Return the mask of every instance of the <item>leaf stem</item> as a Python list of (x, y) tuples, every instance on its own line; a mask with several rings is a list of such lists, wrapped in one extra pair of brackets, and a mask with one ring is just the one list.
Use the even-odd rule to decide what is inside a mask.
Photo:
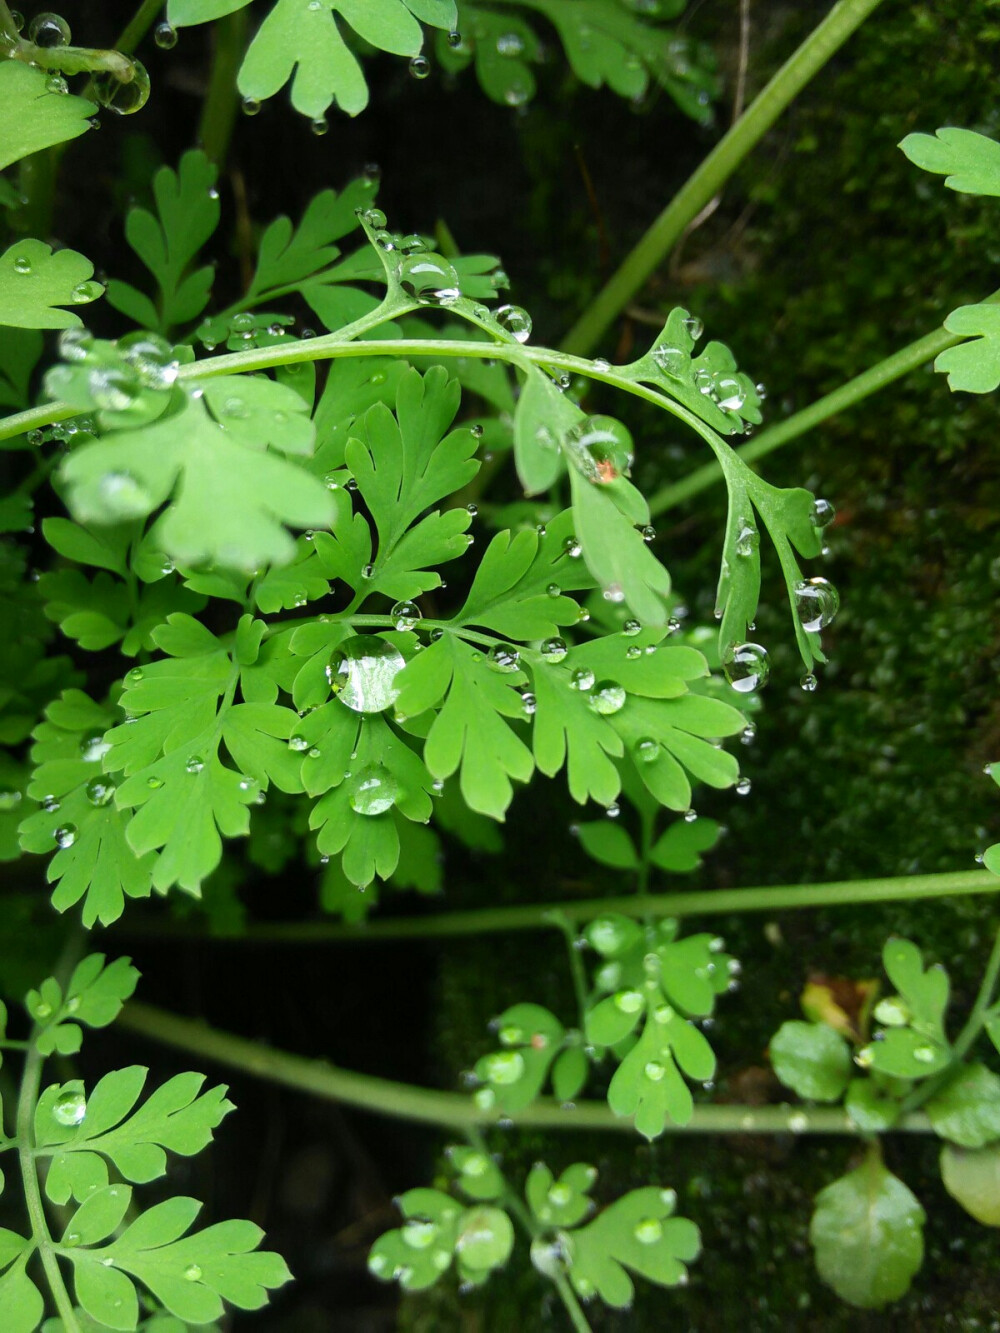
[(549, 913), (546, 918), (546, 923), (557, 928), (564, 937), (578, 1011), (578, 1020), (581, 1031), (584, 1029), (587, 1003), (587, 981), (580, 951), (576, 946), (576, 932), (570, 919), (559, 909)]
[[(739, 455), (746, 464), (755, 462), (933, 360), (942, 352), (964, 340), (964, 336), (940, 328), (902, 348), (793, 415), (763, 431), (757, 438), (742, 445)], [(692, 498), (720, 480), (723, 474), (719, 464), (713, 461), (705, 464), (681, 479), (660, 489), (650, 499), (650, 511), (653, 516), (663, 513)], [(983, 298), (982, 304), (1000, 303), (1000, 289)]]
[(56, 1257), (40, 1191), (34, 1156), (34, 1136), (33, 1119), (38, 1096), (44, 1058), (32, 1042), (25, 1062), (18, 1102), (16, 1124), (19, 1159), (25, 1199), (32, 1231), (51, 1292), (66, 1333), (82, 1333)]
[(562, 349), (577, 354), (586, 354), (597, 344), (604, 332), (655, 270), (691, 222), (720, 189), (792, 101), (879, 4), (881, 0), (839, 0), (824, 19), (781, 68), (662, 211), (565, 338)]
[(214, 27), (214, 45), (209, 83), (199, 125), (199, 139), (206, 154), (212, 161), (221, 164), (226, 156), (238, 111), (237, 73), (242, 59), (247, 27), (247, 9), (241, 9), (220, 20)]
[(937, 1093), (952, 1077), (979, 1036), (989, 1017), (1000, 974), (1000, 929), (998, 929), (975, 1001), (964, 1026), (953, 1044), (949, 1064), (935, 1075), (919, 1084), (902, 1103), (902, 1115), (917, 1109)]
[(700, 890), (644, 896), (599, 898), (427, 914), (423, 916), (388, 918), (355, 926), (325, 921), (269, 922), (239, 930), (220, 931), (207, 936), (182, 923), (156, 917), (142, 925), (131, 916), (121, 928), (132, 937), (152, 936), (159, 940), (201, 938), (219, 943), (250, 944), (307, 944), (452, 937), (537, 929), (551, 925), (550, 914), (557, 912), (573, 923), (584, 923), (604, 914), (618, 913), (633, 917), (684, 917), (841, 906), (1000, 892), (1000, 878), (986, 871), (964, 871), (925, 875), (812, 884)]
[[(479, 1110), (470, 1096), (418, 1087), (338, 1068), (324, 1061), (295, 1055), (140, 1002), (130, 1001), (117, 1021), (120, 1028), (295, 1090), (380, 1115), (467, 1133), (473, 1127), (494, 1124), (489, 1113)], [(753, 1132), (766, 1134), (796, 1132), (857, 1135), (859, 1131), (842, 1107), (807, 1108), (807, 1125), (801, 1125), (802, 1107), (789, 1105), (749, 1106), (699, 1103), (687, 1126), (667, 1125), (666, 1133), (696, 1134)], [(603, 1130), (634, 1133), (630, 1119), (614, 1116), (604, 1102), (580, 1101), (571, 1112), (552, 1099), (542, 1098), (514, 1117), (519, 1128)], [(928, 1133), (929, 1122), (923, 1114), (903, 1117), (894, 1128), (907, 1133)]]

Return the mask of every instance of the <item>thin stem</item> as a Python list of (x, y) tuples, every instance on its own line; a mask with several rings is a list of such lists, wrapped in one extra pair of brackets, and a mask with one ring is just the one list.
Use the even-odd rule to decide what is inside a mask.
[[(940, 328), (906, 346), (787, 419), (769, 428), (739, 449), (739, 455), (745, 463), (757, 462), (779, 448), (935, 359), (939, 354), (963, 341), (964, 337)], [(715, 460), (696, 469), (682, 479), (659, 490), (650, 498), (650, 511), (653, 516), (663, 513), (692, 498), (723, 478), (723, 471)], [(1000, 303), (1000, 289), (983, 299), (982, 304)]]
[(551, 1278), (561, 1299), (576, 1333), (592, 1333), (591, 1326), (565, 1273), (558, 1269)]
[(207, 941), (238, 944), (327, 943), (454, 937), (545, 928), (551, 924), (551, 915), (557, 912), (576, 924), (610, 913), (652, 918), (720, 915), (902, 901), (1000, 892), (1000, 878), (985, 870), (828, 883), (703, 890), (645, 896), (598, 898), (558, 903), (531, 904), (383, 919), (355, 926), (329, 922), (270, 922), (204, 937), (202, 930), (157, 917), (143, 925), (129, 917), (122, 930), (134, 937), (188, 940), (195, 935)]
[[(422, 1088), (334, 1067), (326, 1062), (289, 1053), (132, 1000), (117, 1021), (118, 1027), (277, 1084), (380, 1115), (466, 1132), (471, 1128), (496, 1122), (466, 1095)], [(842, 1107), (803, 1108), (789, 1105), (758, 1106), (698, 1104), (689, 1123), (683, 1126), (668, 1124), (666, 1131), (685, 1134), (734, 1133), (805, 1133), (855, 1136), (860, 1132)], [(604, 1103), (582, 1100), (566, 1111), (554, 1099), (542, 1098), (514, 1118), (520, 1128), (592, 1130), (634, 1132), (630, 1119), (615, 1117)], [(907, 1133), (928, 1133), (930, 1123), (922, 1113), (902, 1118), (894, 1128)]]
[(728, 131), (642, 237), (564, 340), (563, 349), (579, 355), (588, 353), (669, 252), (691, 221), (720, 189), (792, 101), (879, 4), (881, 0), (838, 0), (830, 12), (770, 81), (739, 120)]
[(222, 163), (226, 156), (238, 110), (237, 74), (242, 59), (247, 28), (247, 11), (243, 9), (224, 17), (214, 28), (214, 47), (208, 91), (203, 105), (199, 128), (199, 138), (206, 155), (215, 163)]
[(123, 30), (116, 42), (116, 49), (126, 54), (131, 54), (145, 36), (163, 8), (165, 0), (142, 0), (138, 10)]
[(1000, 974), (1000, 931), (998, 929), (977, 996), (966, 1022), (953, 1045), (949, 1065), (936, 1075), (918, 1085), (902, 1103), (903, 1114), (917, 1109), (937, 1093), (952, 1077), (978, 1038), (989, 1017)]
[(580, 951), (576, 944), (576, 933), (573, 924), (562, 911), (557, 910), (550, 913), (547, 918), (547, 923), (558, 929), (563, 936), (566, 946), (568, 959), (578, 1010), (579, 1025), (582, 1031), (585, 1023), (588, 990), (586, 976)]
[(44, 1058), (38, 1051), (36, 1046), (32, 1045), (25, 1062), (18, 1103), (16, 1125), (21, 1173), (26, 1204), (32, 1231), (51, 1292), (66, 1333), (81, 1333), (81, 1328), (59, 1267), (42, 1201), (34, 1156), (34, 1114), (38, 1096)]

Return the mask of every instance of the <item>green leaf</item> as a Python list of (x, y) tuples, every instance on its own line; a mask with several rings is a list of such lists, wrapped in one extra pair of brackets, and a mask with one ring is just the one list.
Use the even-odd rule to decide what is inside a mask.
[(976, 1062), (959, 1068), (942, 1090), (927, 1100), (924, 1106), (936, 1133), (941, 1137), (966, 1148), (980, 1148), (1000, 1137), (1000, 1078), (980, 1063)]
[(51, 1161), (44, 1188), (51, 1201), (63, 1205), (72, 1197), (81, 1203), (94, 1189), (108, 1185), (107, 1158), (125, 1179), (141, 1184), (166, 1174), (166, 1151), (193, 1157), (212, 1141), (213, 1131), (234, 1106), (225, 1099), (226, 1088), (220, 1085), (202, 1093), (204, 1075), (189, 1073), (177, 1075), (158, 1087), (136, 1111), (149, 1070), (137, 1065), (105, 1074), (85, 1099), (85, 1114), (77, 1126), (66, 1127), (54, 1113), (62, 1093), (58, 1085), (47, 1088), (38, 1101), (35, 1117), (36, 1144)]
[(871, 1147), (863, 1164), (819, 1192), (809, 1232), (820, 1276), (846, 1302), (862, 1309), (879, 1308), (903, 1295), (922, 1263), (924, 1210), (910, 1190), (884, 1167), (877, 1147)]
[(769, 1049), (772, 1066), (780, 1081), (805, 1099), (823, 1102), (838, 1101), (850, 1080), (853, 1066), (850, 1049), (842, 1036), (826, 1024), (792, 1021), (783, 1023), (771, 1041)]
[(1000, 1226), (1000, 1145), (994, 1144), (972, 1151), (946, 1144), (942, 1150), (940, 1161), (942, 1180), (949, 1194), (975, 1219), (986, 1226)]
[[(240, 1309), (258, 1309), (267, 1303), (268, 1292), (282, 1286), (291, 1276), (279, 1255), (257, 1249), (264, 1234), (251, 1222), (227, 1220), (185, 1237), (201, 1206), (196, 1200), (181, 1197), (165, 1200), (139, 1216), (119, 1235), (102, 1246), (122, 1222), (131, 1202), (132, 1188), (114, 1185), (94, 1191), (69, 1219), (57, 1252), (73, 1266), (77, 1298), (86, 1312), (101, 1323), (117, 1310), (117, 1322), (110, 1327), (133, 1328), (138, 1307), (133, 1278), (146, 1287), (173, 1316), (198, 1325), (220, 1317), (224, 1310), (223, 1299)], [(129, 1323), (121, 1311), (132, 1309)]]
[(128, 816), (115, 804), (116, 784), (102, 769), (111, 742), (105, 739), (115, 714), (76, 690), (68, 690), (47, 707), (44, 720), (34, 729), (31, 755), (35, 768), (27, 791), (41, 806), (19, 825), (20, 844), (24, 851), (52, 855), (45, 874), (50, 883), (59, 882), (51, 900), (59, 912), (83, 901), (82, 921), (88, 929), (97, 921), (108, 925), (122, 914), (125, 898), (147, 897), (151, 891), (154, 857), (133, 851), (127, 840)]
[(125, 428), (69, 454), (61, 469), (71, 513), (82, 523), (108, 524), (145, 516), (167, 504), (152, 530), (152, 540), (179, 566), (213, 562), (224, 569), (252, 571), (263, 565), (288, 563), (295, 557), (295, 542), (284, 525), (314, 528), (327, 526), (335, 510), (324, 483), (274, 452), (310, 452), (313, 433), (301, 398), (285, 386), (261, 377), (239, 376), (206, 381), (203, 392), (189, 380), (178, 410), (138, 429)]
[(60, 626), (62, 633), (88, 651), (98, 651), (119, 642), (125, 656), (133, 657), (154, 647), (152, 632), (174, 612), (194, 613), (203, 609), (207, 599), (191, 592), (170, 577), (138, 590), (101, 572), (91, 581), (76, 569), (65, 569), (44, 574), (39, 581), (39, 591), (45, 599), (45, 615)]
[(84, 98), (50, 91), (48, 85), (50, 76), (44, 71), (19, 60), (3, 59), (0, 63), (0, 102), (5, 112), (0, 129), (0, 171), (31, 154), (78, 137), (90, 128), (90, 119), (94, 114), (94, 102)]
[(100, 283), (92, 281), (94, 270), (90, 261), (73, 250), (52, 251), (51, 247), (38, 240), (24, 239), (9, 247), (0, 257), (0, 324), (30, 329), (59, 329), (82, 326), (82, 319), (72, 310), (62, 310), (60, 306), (88, 304), (101, 296), (104, 290)]
[(914, 1030), (941, 1044), (947, 1045), (943, 1025), (944, 1014), (948, 1004), (949, 988), (948, 974), (939, 963), (924, 970), (922, 952), (910, 941), (894, 936), (886, 942), (883, 951), (883, 962), (887, 975), (896, 987), (903, 1002), (909, 1011), (909, 1021)]
[(554, 1060), (561, 1048), (565, 1035), (564, 1027), (550, 1011), (536, 1004), (520, 1003), (509, 1008), (494, 1021), (502, 1048), (480, 1058), (475, 1067), (475, 1073), (482, 1086), (476, 1094), (477, 1106), (500, 1115), (515, 1115), (528, 1106), (538, 1097)]
[(687, 1265), (697, 1257), (701, 1249), (698, 1228), (689, 1220), (673, 1216), (677, 1200), (674, 1191), (648, 1186), (630, 1192), (607, 1207), (588, 1225), (572, 1232), (568, 1239), (567, 1253), (570, 1281), (579, 1295), (588, 1300), (596, 1293), (606, 1304), (619, 1309), (629, 1308), (634, 1296), (634, 1285), (630, 1274), (634, 1273), (660, 1286), (671, 1287), (687, 1282)]
[(277, 0), (250, 45), (239, 74), (238, 87), (243, 97), (258, 101), (274, 96), (291, 77), (291, 103), (296, 110), (313, 119), (321, 118), (334, 100), (348, 115), (357, 115), (368, 103), (368, 91), (362, 70), (335, 21), (336, 15), (376, 50), (414, 57), (420, 52), (424, 36), (417, 18), (448, 31), (457, 21), (454, 0), (322, 0), (315, 8), (305, 0)]
[(576, 1163), (565, 1169), (557, 1180), (545, 1163), (536, 1163), (530, 1171), (525, 1184), (525, 1196), (532, 1214), (538, 1222), (547, 1227), (576, 1227), (594, 1209), (594, 1203), (588, 1196), (597, 1179), (597, 1169), (586, 1163)]
[(650, 860), (658, 867), (671, 873), (688, 873), (698, 868), (702, 863), (702, 853), (712, 849), (720, 838), (722, 830), (717, 821), (703, 818), (690, 821), (676, 821), (661, 835), (650, 851)]
[(471, 1147), (453, 1145), (445, 1148), (445, 1154), (457, 1175), (456, 1183), (459, 1189), (469, 1197), (481, 1201), (497, 1200), (504, 1192), (503, 1176), (495, 1161), (485, 1153)]
[(900, 142), (899, 147), (908, 159), (924, 171), (946, 175), (945, 186), (958, 192), (1000, 197), (1000, 144), (984, 135), (963, 128), (945, 127), (936, 130), (936, 136), (920, 133), (911, 133)]
[(207, 304), (215, 272), (210, 265), (191, 270), (196, 256), (217, 229), (221, 208), (215, 185), (219, 170), (199, 148), (183, 154), (176, 172), (165, 165), (152, 177), (156, 213), (137, 207), (130, 210), (126, 220), (126, 240), (158, 283), (155, 302), (128, 284), (114, 279), (108, 285), (108, 303), (146, 328), (167, 332), (177, 325), (195, 320)]
[(954, 392), (961, 391), (983, 394), (993, 392), (1000, 384), (1000, 308), (986, 303), (961, 307), (950, 313), (945, 320), (945, 327), (949, 332), (961, 335), (969, 339), (940, 353), (934, 361), (934, 370), (947, 374), (949, 387)]
[(465, 1281), (478, 1285), (487, 1279), (491, 1270), (505, 1265), (511, 1252), (514, 1236), (512, 1224), (505, 1212), (486, 1203), (462, 1210), (448, 1195), (434, 1189), (415, 1189), (406, 1192), (396, 1202), (405, 1220), (403, 1226), (379, 1237), (369, 1254), (368, 1266), (373, 1275), (384, 1281), (398, 1280), (403, 1289), (408, 1291), (423, 1290), (435, 1284), (455, 1260), (459, 1275)]
[(844, 1104), (849, 1116), (862, 1132), (872, 1134), (881, 1133), (891, 1129), (898, 1119), (901, 1112), (901, 1100), (883, 1092), (872, 1079), (856, 1078), (849, 1083)]
[(639, 868), (640, 862), (633, 840), (627, 831), (619, 825), (605, 820), (575, 825), (580, 842), (588, 856), (602, 864), (618, 869), (634, 870)]
[(29, 1013), (41, 1030), (35, 1040), (36, 1047), (45, 1056), (57, 1051), (61, 1054), (72, 1054), (80, 1049), (82, 1038), (80, 1022), (95, 1028), (107, 1026), (116, 1019), (124, 1003), (134, 992), (140, 975), (127, 958), (120, 958), (106, 966), (104, 954), (92, 954), (84, 958), (74, 970), (64, 990), (52, 977), (47, 978), (37, 990), (30, 990), (24, 1000)]
[(34, 1283), (21, 1269), (10, 1269), (0, 1277), (0, 1307), (4, 1311), (5, 1333), (33, 1333), (44, 1317), (45, 1309), (43, 1297)]
[(29, 406), (31, 377), (43, 350), (43, 335), (37, 330), (14, 330), (0, 326), (0, 405), (18, 410)]

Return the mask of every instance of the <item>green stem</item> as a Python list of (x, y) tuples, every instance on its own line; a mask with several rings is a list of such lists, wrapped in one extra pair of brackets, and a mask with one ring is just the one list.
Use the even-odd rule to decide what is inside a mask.
[(20, 42), (19, 31), (14, 23), (12, 15), (6, 0), (0, 0), (0, 50), (9, 54)]
[[(117, 1021), (118, 1027), (184, 1051), (295, 1090), (385, 1116), (466, 1132), (472, 1127), (494, 1123), (496, 1117), (480, 1110), (468, 1095), (421, 1088), (334, 1067), (326, 1062), (289, 1053), (132, 1000)], [(842, 1107), (803, 1108), (789, 1105), (761, 1106), (698, 1104), (688, 1125), (667, 1124), (667, 1133), (804, 1133), (856, 1135), (860, 1132)], [(572, 1111), (564, 1110), (554, 1099), (542, 1098), (514, 1118), (519, 1128), (600, 1130), (634, 1132), (631, 1120), (614, 1116), (604, 1102), (580, 1101)], [(930, 1123), (923, 1114), (904, 1117), (894, 1128), (907, 1133), (928, 1133)]]
[(165, 0), (142, 0), (138, 10), (123, 30), (116, 43), (116, 49), (126, 54), (131, 54), (145, 36), (163, 8)]
[(567, 902), (436, 913), (418, 917), (383, 919), (357, 926), (326, 922), (273, 922), (206, 936), (183, 924), (157, 918), (142, 926), (135, 922), (122, 928), (131, 936), (186, 940), (194, 935), (217, 942), (278, 944), (325, 943), (453, 937), (545, 928), (556, 911), (573, 923), (584, 923), (604, 914), (617, 913), (632, 917), (683, 917), (841, 906), (1000, 892), (1000, 878), (985, 870), (808, 885), (767, 886), (737, 889), (714, 889), (645, 896), (600, 898)]
[(50, 1289), (66, 1333), (82, 1333), (55, 1254), (41, 1196), (34, 1156), (34, 1114), (39, 1090), (44, 1059), (33, 1044), (26, 1059), (22, 1078), (17, 1111), (17, 1133), (20, 1165), (25, 1199), (33, 1236), (35, 1240)]
[(588, 989), (585, 971), (580, 951), (576, 944), (576, 932), (571, 921), (562, 911), (556, 910), (547, 915), (546, 923), (558, 929), (564, 938), (577, 1005), (579, 1027), (583, 1029), (585, 1022)]
[(953, 1045), (949, 1064), (936, 1075), (917, 1086), (902, 1103), (903, 1114), (914, 1111), (937, 1093), (952, 1077), (978, 1038), (989, 1017), (1000, 974), (1000, 931), (998, 929), (976, 999), (965, 1024)]
[[(965, 335), (957, 335), (940, 328), (908, 345), (847, 382), (794, 415), (762, 432), (757, 438), (739, 448), (739, 457), (748, 464), (762, 459), (780, 447), (930, 362), (942, 352), (963, 341)], [(720, 480), (724, 474), (718, 462), (712, 461), (691, 472), (688, 476), (659, 490), (650, 498), (650, 511), (653, 516), (663, 513), (692, 498)], [(984, 298), (982, 304), (1000, 303), (1000, 290)]]
[(227, 16), (214, 26), (214, 47), (209, 85), (202, 111), (199, 128), (199, 138), (206, 155), (215, 163), (222, 163), (226, 156), (238, 110), (237, 74), (242, 60), (247, 28), (247, 11), (243, 9)]
[(563, 341), (563, 349), (578, 354), (588, 353), (668, 253), (691, 222), (720, 189), (792, 101), (879, 4), (881, 0), (838, 0), (830, 12), (770, 81), (738, 121), (728, 131), (643, 236)]

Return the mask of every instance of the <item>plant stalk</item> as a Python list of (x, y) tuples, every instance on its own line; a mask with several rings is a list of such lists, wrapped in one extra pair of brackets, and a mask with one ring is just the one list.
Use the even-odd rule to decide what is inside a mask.
[(669, 252), (691, 222), (720, 189), (792, 101), (879, 4), (881, 0), (838, 0), (826, 17), (779, 70), (649, 228), (565, 338), (562, 349), (581, 356), (591, 351), (617, 315), (622, 311)]
[(242, 9), (220, 20), (214, 27), (214, 47), (209, 85), (200, 120), (198, 137), (207, 156), (220, 165), (225, 160), (238, 111), (237, 75), (242, 58), (247, 28), (247, 9)]
[[(939, 354), (963, 341), (965, 337), (940, 328), (913, 342), (788, 418), (768, 428), (757, 437), (739, 448), (739, 456), (748, 464), (758, 461), (779, 448), (935, 359)], [(651, 516), (663, 513), (692, 498), (723, 478), (724, 474), (717, 461), (711, 460), (676, 482), (663, 487), (650, 498)], [(1000, 303), (1000, 290), (982, 299), (982, 304)]]
[[(289, 1053), (132, 1000), (116, 1022), (120, 1028), (251, 1075), (325, 1099), (384, 1116), (465, 1132), (474, 1127), (495, 1125), (496, 1116), (480, 1110), (469, 1095), (427, 1089), (338, 1068), (326, 1062)], [(856, 1135), (861, 1133), (842, 1107), (753, 1106), (699, 1103), (688, 1125), (667, 1124), (667, 1133), (697, 1134), (753, 1132), (758, 1134), (803, 1133)], [(571, 1112), (552, 1099), (543, 1097), (514, 1118), (519, 1128), (604, 1130), (635, 1133), (630, 1119), (615, 1117), (604, 1102), (580, 1101)], [(929, 1120), (921, 1113), (903, 1117), (893, 1129), (909, 1133), (929, 1132)]]
[(207, 942), (259, 944), (308, 944), (453, 937), (550, 928), (554, 912), (575, 924), (585, 923), (601, 915), (616, 913), (639, 918), (706, 916), (903, 901), (1000, 892), (1000, 877), (979, 870), (830, 883), (701, 890), (665, 894), (627, 896), (434, 913), (423, 916), (386, 918), (358, 925), (321, 921), (263, 923), (240, 930), (220, 931), (207, 936), (191, 927), (160, 918), (123, 925), (123, 932), (130, 937), (189, 940), (196, 934)]
[(33, 1043), (26, 1058), (19, 1095), (16, 1122), (19, 1158), (25, 1200), (33, 1236), (36, 1242), (46, 1278), (66, 1333), (82, 1333), (55, 1254), (40, 1191), (34, 1155), (34, 1114), (38, 1096), (44, 1059)]

